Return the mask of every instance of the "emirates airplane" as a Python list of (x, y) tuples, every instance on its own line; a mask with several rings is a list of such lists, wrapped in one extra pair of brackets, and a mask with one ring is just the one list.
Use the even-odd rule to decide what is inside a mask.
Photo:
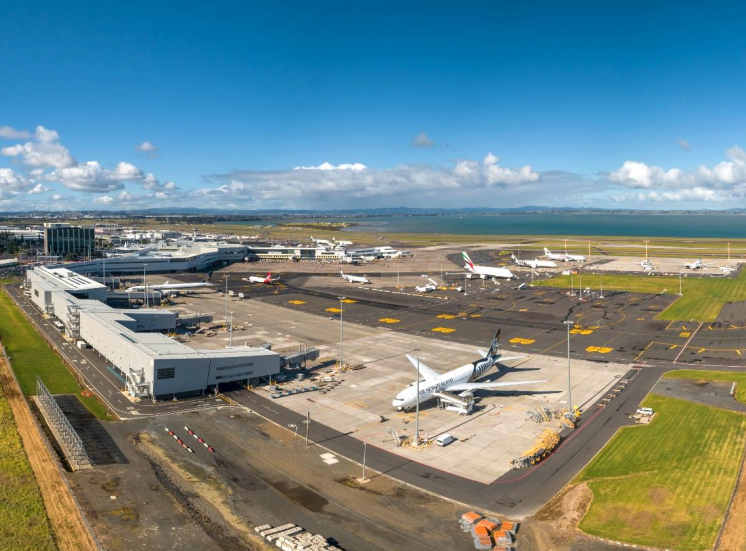
[(476, 265), (472, 262), (470, 258), (466, 252), (462, 252), (462, 255), (465, 262), (465, 269), (469, 272), (469, 276), (478, 276), (483, 279), (490, 278), (497, 278), (512, 279), (516, 277), (511, 271), (505, 268), (497, 267), (492, 267)]

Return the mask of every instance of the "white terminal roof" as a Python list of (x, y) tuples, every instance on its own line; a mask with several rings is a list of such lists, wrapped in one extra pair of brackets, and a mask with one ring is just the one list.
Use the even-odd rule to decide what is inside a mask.
[(44, 276), (44, 281), (51, 283), (60, 290), (72, 291), (79, 290), (105, 289), (106, 286), (86, 277), (64, 268), (56, 268), (36, 267), (35, 271), (41, 272)]

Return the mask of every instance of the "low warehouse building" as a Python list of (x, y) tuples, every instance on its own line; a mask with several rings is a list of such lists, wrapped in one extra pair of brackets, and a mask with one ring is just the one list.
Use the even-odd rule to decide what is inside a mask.
[(27, 271), (27, 285), (30, 289), (32, 300), (45, 314), (57, 317), (63, 325), (65, 333), (70, 339), (83, 339), (109, 361), (114, 369), (125, 379), (128, 391), (135, 397), (166, 398), (199, 394), (222, 383), (237, 382), (247, 383), (251, 380), (276, 374), (280, 372), (280, 355), (264, 348), (234, 347), (218, 350), (194, 350), (160, 333), (151, 331), (174, 330), (177, 319), (176, 314), (167, 310), (151, 309), (128, 310), (112, 308), (103, 302), (106, 298), (106, 287), (69, 270), (41, 268)]

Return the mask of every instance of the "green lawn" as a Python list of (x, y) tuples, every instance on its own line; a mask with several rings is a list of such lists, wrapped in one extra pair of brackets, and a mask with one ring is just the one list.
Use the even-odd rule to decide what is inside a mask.
[[(742, 270), (737, 278), (681, 278), (683, 295), (657, 317), (663, 320), (691, 320), (709, 322), (715, 321), (725, 303), (746, 300), (746, 270)], [(621, 290), (640, 293), (662, 293), (677, 294), (679, 290), (679, 277), (658, 277), (639, 275), (603, 275), (603, 290)], [(561, 276), (535, 283), (539, 285), (569, 289), (571, 285), (571, 276)], [(582, 274), (582, 288), (600, 289), (601, 277), (597, 275)], [(579, 278), (575, 275), (573, 283), (578, 284)]]
[(106, 410), (97, 399), (81, 396), (81, 388), (72, 374), (64, 364), (56, 352), (52, 350), (6, 293), (0, 289), (0, 336), (8, 354), (11, 358), (11, 364), (25, 396), (36, 395), (36, 376), (40, 376), (45, 385), (52, 394), (77, 394), (87, 409), (100, 419), (111, 419)]
[(0, 388), (0, 543), (0, 548), (24, 551), (43, 551), (56, 549), (51, 529), (41, 495), (33, 472), (24, 451), (14, 420), (10, 406)]
[(740, 402), (746, 404), (746, 372), (714, 371), (690, 370), (676, 370), (665, 374), (664, 378), (705, 380), (733, 382), (737, 383), (735, 398)]
[(655, 410), (657, 414), (651, 425), (622, 428), (600, 453), (576, 478), (576, 482), (587, 482), (593, 493), (593, 502), (578, 526), (587, 533), (619, 541), (682, 551), (710, 549), (714, 543), (735, 483), (746, 441), (746, 415), (656, 395), (649, 395), (642, 404)]

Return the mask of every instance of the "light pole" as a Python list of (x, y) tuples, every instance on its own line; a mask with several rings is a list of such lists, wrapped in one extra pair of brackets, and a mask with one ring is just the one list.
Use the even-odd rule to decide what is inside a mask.
[(232, 343), (233, 323), (233, 311), (229, 312), (230, 316), (230, 320), (229, 337), (229, 347), (232, 347)]
[(365, 473), (366, 467), (366, 458), (367, 446), (367, 442), (364, 442), (363, 466), (362, 482), (366, 482), (367, 481), (366, 476), (366, 471)]
[(295, 437), (297, 437), (298, 436), (297, 431), (297, 425), (295, 424), (288, 424), (288, 428), (293, 428), (295, 432)]
[(340, 354), (339, 359), (340, 371), (343, 367), (343, 303), (346, 297), (340, 297)]
[(602, 299), (604, 298), (603, 293), (603, 271), (601, 271), (600, 276), (600, 298)]
[(579, 298), (581, 301), (583, 296), (582, 279), (582, 275), (583, 274), (579, 273)]
[[(419, 411), (420, 393), (419, 389), (420, 375), (420, 371), (419, 367), (420, 359), (418, 354), (417, 358), (417, 362), (416, 387), (416, 412), (415, 435), (415, 445), (419, 445)], [(415, 351), (419, 351), (419, 349), (415, 349)]]
[(574, 274), (571, 273), (571, 296), (575, 296), (574, 287)]
[(226, 273), (225, 278), (225, 320), (226, 326), (227, 328), (228, 318), (228, 277), (229, 277)]
[(567, 326), (567, 350), (568, 372), (568, 387), (570, 411), (573, 412), (572, 398), (571, 389), (571, 373), (570, 350), (570, 326), (575, 323), (569, 320), (565, 320), (563, 323)]
[(306, 429), (306, 438), (305, 445), (308, 446), (309, 437), (310, 417), (310, 410), (311, 409), (307, 410)]
[(645, 259), (648, 260), (648, 246), (649, 240), (645, 240)]
[(682, 288), (682, 273), (680, 270), (679, 274), (680, 286), (679, 296), (681, 296), (683, 295)]

